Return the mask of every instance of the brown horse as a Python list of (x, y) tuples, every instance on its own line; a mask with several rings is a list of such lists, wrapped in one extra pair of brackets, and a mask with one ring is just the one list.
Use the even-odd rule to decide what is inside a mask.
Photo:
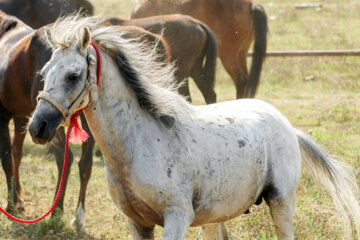
[[(267, 36), (267, 19), (265, 11), (261, 5), (254, 3), (249, 0), (137, 0), (137, 4), (131, 14), (131, 18), (141, 18), (156, 15), (178, 13), (189, 15), (205, 23), (215, 34), (217, 38), (217, 44), (220, 58), (225, 68), (232, 78), (235, 84), (237, 93), (236, 94), (237, 98), (246, 97), (254, 97), (260, 78), (262, 64), (266, 54)], [(253, 39), (255, 39), (254, 46), (254, 54), (250, 74), (248, 76), (246, 57)]]
[(161, 35), (167, 43), (169, 47), (169, 60), (175, 62), (176, 67), (175, 78), (178, 83), (183, 82), (179, 91), (181, 95), (188, 96), (191, 101), (189, 88), (187, 79), (184, 83), (183, 80), (191, 76), (204, 97), (207, 104), (216, 103), (216, 94), (214, 90), (215, 84), (216, 57), (217, 55), (215, 37), (209, 28), (199, 21), (189, 16), (178, 14), (172, 15), (157, 16), (147, 18), (126, 20), (118, 17), (109, 19), (105, 22), (115, 25), (136, 26), (143, 28), (148, 31), (155, 34)]
[(0, 0), (0, 9), (6, 13), (17, 17), (28, 25), (33, 28), (38, 28), (47, 24), (52, 23), (59, 17), (68, 14), (82, 10), (85, 14), (93, 15), (94, 9), (92, 4), (87, 0), (61, 0), (63, 1), (55, 0)]
[[(117, 30), (115, 31), (123, 32), (123, 36), (124, 38), (133, 40), (135, 42), (142, 42), (149, 46), (149, 48), (154, 49), (155, 49), (158, 61), (160, 62), (167, 63), (171, 57), (170, 55), (171, 53), (169, 46), (166, 40), (160, 35), (152, 33), (140, 27), (134, 26), (117, 26), (113, 28)], [(107, 25), (114, 25), (109, 21), (105, 21), (104, 24)]]
[[(41, 28), (35, 31), (16, 18), (8, 15), (0, 11), (0, 54), (1, 58), (0, 69), (0, 156), (3, 168), (6, 176), (8, 191), (8, 204), (7, 209), (11, 211), (14, 207), (21, 210), (24, 206), (21, 197), (21, 188), (19, 178), (19, 168), (22, 156), (22, 149), (26, 131), (25, 131), (28, 120), (36, 105), (36, 97), (39, 91), (43, 89), (43, 82), (41, 78), (37, 73), (51, 57), (52, 51), (48, 44), (45, 34), (45, 29)], [(81, 184), (81, 188), (78, 205), (84, 208), (86, 187), (91, 174), (92, 158), (92, 153), (94, 142), (92, 137), (82, 145), (82, 155), (79, 162)], [(62, 172), (65, 138), (64, 128), (57, 130), (57, 144), (51, 145), (55, 154), (59, 174), (58, 183)], [(73, 156), (70, 150), (69, 155), (69, 165), (67, 172), (63, 191), (57, 206), (59, 209), (63, 210), (63, 206), (66, 187), (71, 165), (73, 161)], [(9, 130), (9, 121), (13, 118), (15, 130), (12, 147)], [(84, 118), (82, 118), (82, 122), (86, 131), (90, 134), (88, 127)], [(13, 201), (16, 206), (11, 206)]]

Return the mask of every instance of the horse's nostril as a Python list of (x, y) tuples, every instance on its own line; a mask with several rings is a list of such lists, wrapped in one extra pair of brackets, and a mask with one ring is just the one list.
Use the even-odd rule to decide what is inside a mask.
[(43, 135), (45, 132), (47, 125), (47, 121), (43, 121), (41, 124), (39, 131), (37, 135), (38, 138), (42, 136), (43, 136)]

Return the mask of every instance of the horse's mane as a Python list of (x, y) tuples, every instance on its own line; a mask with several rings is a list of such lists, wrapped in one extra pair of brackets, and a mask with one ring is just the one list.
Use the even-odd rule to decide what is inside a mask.
[(176, 121), (186, 112), (190, 109), (189, 105), (185, 99), (177, 93), (178, 85), (176, 85), (173, 75), (174, 67), (170, 64), (166, 64), (156, 61), (157, 55), (155, 48), (153, 49), (139, 41), (122, 37), (127, 33), (117, 31), (115, 26), (103, 26), (99, 24), (99, 17), (80, 17), (77, 15), (59, 19), (53, 26), (51, 30), (51, 43), (54, 48), (67, 48), (75, 44), (82, 46), (84, 32), (86, 27), (90, 30), (91, 36), (91, 41), (96, 43), (100, 48), (111, 56), (117, 64), (122, 75), (125, 81), (133, 91), (140, 106), (146, 111), (161, 121), (168, 127), (172, 127)]

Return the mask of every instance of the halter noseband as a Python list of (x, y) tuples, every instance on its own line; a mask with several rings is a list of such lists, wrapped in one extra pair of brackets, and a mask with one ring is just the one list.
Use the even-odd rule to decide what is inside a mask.
[(70, 106), (69, 108), (66, 108), (61, 104), (54, 98), (44, 91), (41, 91), (37, 97), (37, 100), (43, 99), (47, 101), (53, 105), (62, 115), (63, 119), (63, 124), (66, 128), (70, 126), (71, 118), (75, 113), (84, 110), (82, 109), (78, 111), (76, 109), (89, 94), (90, 104), (97, 102), (98, 98), (97, 85), (98, 87), (100, 77), (101, 67), (101, 58), (99, 50), (97, 46), (91, 41), (91, 48), (90, 45), (87, 49), (88, 73), (87, 81), (86, 82), (84, 88), (80, 94), (76, 99)]

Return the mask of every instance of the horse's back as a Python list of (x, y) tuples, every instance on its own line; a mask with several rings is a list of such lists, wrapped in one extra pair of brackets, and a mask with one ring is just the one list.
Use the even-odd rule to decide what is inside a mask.
[(155, 34), (161, 35), (168, 45), (169, 59), (171, 61), (176, 61), (176, 65), (178, 66), (176, 73), (176, 77), (181, 81), (188, 76), (196, 60), (201, 58), (207, 42), (207, 33), (203, 28), (201, 23), (197, 20), (189, 16), (178, 14), (169, 14), (171, 15), (156, 16), (137, 19), (126, 20), (119, 18), (112, 18), (107, 21), (113, 24), (117, 24), (129, 26), (137, 26)]

